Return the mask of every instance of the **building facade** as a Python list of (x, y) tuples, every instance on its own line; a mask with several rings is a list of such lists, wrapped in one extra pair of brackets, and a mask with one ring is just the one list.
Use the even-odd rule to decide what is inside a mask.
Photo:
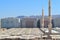
[(14, 18), (10, 17), (12, 18), (5, 18), (1, 19), (1, 27), (4, 28), (13, 28), (20, 27), (20, 19), (18, 18)]
[(55, 18), (54, 21), (54, 27), (60, 27), (60, 18)]
[[(44, 28), (48, 28), (49, 21), (48, 18), (44, 18)], [(55, 23), (54, 25), (54, 20), (53, 18), (51, 22), (52, 24), (52, 28), (54, 28)], [(41, 26), (42, 20), (41, 19), (43, 18), (40, 18), (40, 27), (43, 27)]]
[(1, 18), (0, 20), (0, 29), (1, 27)]
[(24, 28), (36, 28), (37, 26), (37, 19), (35, 18), (25, 17), (27, 18), (22, 18), (21, 23), (21, 27)]

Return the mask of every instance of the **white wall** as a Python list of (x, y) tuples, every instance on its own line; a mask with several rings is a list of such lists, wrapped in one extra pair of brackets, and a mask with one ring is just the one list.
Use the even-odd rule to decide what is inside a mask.
[(60, 18), (55, 18), (54, 21), (54, 26), (56, 27), (60, 27)]
[(2, 20), (1, 18), (2, 26), (2, 27), (7, 28), (11, 28), (20, 27), (20, 23), (19, 18), (3, 18)]
[(0, 20), (0, 29), (1, 27), (1, 18)]

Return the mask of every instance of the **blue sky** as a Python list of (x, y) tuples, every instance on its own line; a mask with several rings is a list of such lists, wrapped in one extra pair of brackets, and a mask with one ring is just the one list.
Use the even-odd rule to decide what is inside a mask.
[[(42, 9), (42, 5), (44, 7), (44, 11), (45, 15), (48, 15), (48, 0), (0, 0), (0, 18), (7, 17), (11, 17), (22, 16), (26, 16), (37, 15), (41, 15)], [(60, 15), (60, 0), (52, 0), (52, 15)]]

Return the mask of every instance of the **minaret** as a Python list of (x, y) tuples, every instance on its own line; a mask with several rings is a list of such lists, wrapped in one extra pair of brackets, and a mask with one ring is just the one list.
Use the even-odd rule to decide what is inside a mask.
[(48, 9), (49, 13), (48, 11), (49, 17), (48, 15), (49, 23), (48, 25), (49, 33), (51, 33), (52, 27), (52, 22), (51, 24), (52, 19), (51, 12), (51, 0), (49, 0), (49, 8)]
[(41, 25), (43, 29), (44, 27), (44, 9), (42, 7), (42, 18), (41, 22), (42, 24)]

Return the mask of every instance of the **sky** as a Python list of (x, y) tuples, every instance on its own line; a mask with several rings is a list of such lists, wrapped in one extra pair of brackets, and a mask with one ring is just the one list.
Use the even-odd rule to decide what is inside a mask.
[[(0, 0), (0, 18), (9, 17), (24, 16), (29, 16), (36, 15), (34, 16), (39, 15), (43, 15), (41, 14), (42, 12), (42, 6), (44, 9), (44, 15), (48, 15), (48, 0)], [(51, 4), (52, 10), (51, 8), (52, 12), (52, 15), (60, 15), (60, 9), (59, 11), (60, 7), (60, 0), (51, 0)]]

